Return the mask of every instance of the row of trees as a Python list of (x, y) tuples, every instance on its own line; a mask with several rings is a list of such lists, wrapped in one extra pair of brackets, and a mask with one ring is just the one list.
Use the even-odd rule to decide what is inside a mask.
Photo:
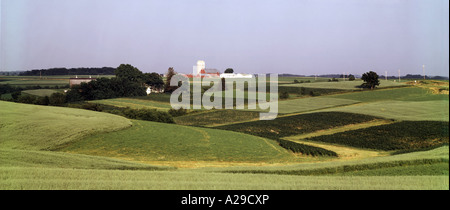
[(113, 75), (116, 69), (111, 67), (104, 67), (100, 68), (69, 68), (71, 69), (63, 68), (59, 68), (43, 69), (27, 71), (20, 73), (19, 76), (42, 76), (63, 75)]
[(80, 85), (72, 87), (66, 94), (67, 102), (71, 102), (89, 100), (95, 100), (113, 98), (121, 97), (146, 96), (146, 86), (151, 86), (155, 88), (162, 88), (164, 84), (162, 77), (157, 73), (143, 73), (137, 68), (129, 64), (121, 64), (113, 73), (117, 76), (113, 78), (99, 78), (88, 83), (83, 83)]

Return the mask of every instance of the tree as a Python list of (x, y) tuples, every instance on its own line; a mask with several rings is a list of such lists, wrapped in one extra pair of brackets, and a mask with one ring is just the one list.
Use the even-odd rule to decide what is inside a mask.
[(166, 77), (165, 90), (165, 92), (170, 93), (171, 93), (178, 88), (174, 86), (170, 86), (171, 80), (174, 75), (176, 75), (176, 73), (173, 68), (174, 67), (170, 67), (168, 70), (168, 71), (166, 75), (167, 79)]
[(282, 99), (288, 99), (289, 97), (289, 93), (287, 91), (283, 91), (279, 93), (279, 98)]
[(142, 82), (143, 77), (143, 73), (137, 68), (129, 64), (121, 64), (114, 72), (117, 78), (127, 80), (131, 82)]
[(234, 70), (231, 68), (227, 68), (224, 73), (234, 73)]
[(62, 93), (53, 93), (49, 98), (49, 105), (57, 106), (64, 105), (62, 104), (66, 103), (66, 96)]
[(349, 81), (354, 81), (355, 80), (355, 76), (351, 74), (349, 76)]
[(161, 76), (157, 73), (144, 73), (143, 78), (144, 83), (150, 86), (152, 86), (156, 88), (162, 88), (164, 86), (164, 82)]
[(374, 88), (380, 84), (379, 77), (376, 72), (370, 71), (371, 72), (364, 73), (361, 78), (365, 83), (364, 83), (360, 86), (364, 87), (369, 88), (373, 90)]

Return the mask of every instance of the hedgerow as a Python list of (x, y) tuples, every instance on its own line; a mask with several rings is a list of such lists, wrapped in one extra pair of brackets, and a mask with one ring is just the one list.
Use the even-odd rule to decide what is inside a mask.
[(286, 140), (279, 139), (275, 140), (278, 142), (280, 146), (286, 149), (290, 150), (295, 153), (300, 153), (305, 155), (318, 156), (332, 156), (336, 157), (339, 155), (335, 152), (331, 151), (321, 148), (307, 145), (290, 141)]

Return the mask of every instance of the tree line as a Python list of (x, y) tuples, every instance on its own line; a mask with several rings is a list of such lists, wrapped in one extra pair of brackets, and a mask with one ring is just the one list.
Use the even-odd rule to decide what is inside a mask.
[(41, 69), (33, 70), (22, 72), (18, 75), (21, 76), (43, 76), (64, 75), (114, 75), (116, 68), (108, 67), (103, 67), (101, 68), (68, 68), (70, 69), (64, 68), (59, 68)]
[(143, 73), (137, 68), (129, 64), (122, 64), (114, 70), (116, 77), (110, 78), (99, 78), (88, 83), (83, 83), (74, 86), (67, 92), (66, 96), (67, 102), (72, 102), (90, 100), (95, 100), (124, 97), (146, 96), (146, 87), (151, 86), (155, 88), (161, 88), (164, 86), (164, 82), (161, 76), (157, 73)]

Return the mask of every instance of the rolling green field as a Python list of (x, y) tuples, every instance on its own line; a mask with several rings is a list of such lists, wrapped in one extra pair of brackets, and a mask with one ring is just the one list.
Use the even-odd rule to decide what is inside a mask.
[(212, 127), (231, 123), (233, 124), (239, 122), (250, 121), (259, 119), (259, 113), (250, 111), (230, 110), (214, 110), (206, 112), (202, 112), (176, 117), (175, 120), (176, 124), (192, 126)]
[(293, 155), (279, 146), (273, 141), (258, 137), (239, 133), (205, 128), (200, 128), (144, 121), (132, 120), (133, 124), (132, 128), (126, 129), (121, 131), (105, 134), (95, 135), (73, 143), (61, 150), (63, 151), (98, 156), (103, 156), (112, 157), (144, 162), (155, 162), (160, 161), (164, 162), (179, 161), (204, 161), (221, 162), (223, 163), (236, 161), (243, 162), (262, 162), (267, 163), (276, 162), (295, 161)]
[(325, 98), (336, 98), (343, 99), (356, 100), (362, 102), (371, 102), (391, 100), (404, 101), (434, 101), (439, 100), (448, 101), (449, 98), (448, 95), (441, 94), (432, 94), (431, 90), (426, 89), (417, 87), (409, 87), (405, 88), (382, 89), (375, 91), (367, 91), (347, 93), (332, 95)]
[[(80, 78), (92, 76), (96, 79), (97, 75), (59, 75), (57, 76), (45, 76), (41, 77), (37, 76), (0, 76), (0, 84), (8, 84), (14, 86), (19, 86), (23, 87), (30, 86), (37, 86), (35, 85), (44, 86), (62, 86), (69, 85), (69, 80), (70, 78), (74, 78), (77, 76)], [(114, 76), (112, 75), (100, 75), (97, 77), (107, 77), (109, 78)]]
[[(279, 86), (298, 87), (317, 88), (330, 89), (351, 90), (359, 90), (362, 88), (357, 88), (364, 82), (361, 80), (356, 80), (354, 81), (350, 81), (328, 82), (316, 82), (306, 83), (286, 84), (282, 84)], [(379, 88), (394, 87), (402, 86), (406, 86), (408, 84), (403, 83), (395, 82), (389, 80), (387, 81), (382, 80), (380, 84)]]
[(50, 96), (54, 93), (60, 92), (59, 91), (52, 89), (39, 89), (35, 90), (26, 90), (21, 92), (24, 93), (31, 95), (43, 97), (46, 96)]
[(92, 103), (102, 104), (120, 107), (129, 107), (135, 109), (139, 109), (143, 108), (150, 109), (154, 109), (167, 111), (167, 110), (171, 109), (170, 103), (161, 102), (159, 101), (147, 100), (136, 98), (116, 98), (118, 99), (114, 99), (94, 100), (89, 102)]
[(20, 149), (43, 150), (51, 150), (72, 141), (97, 133), (110, 132), (126, 128), (131, 126), (130, 120), (116, 115), (95, 112), (77, 109), (73, 109), (60, 107), (40, 106), (0, 101), (0, 114), (1, 118), (0, 125), (0, 147), (3, 149)]
[[(35, 189), (39, 190), (58, 189), (82, 189), (225, 190), (395, 190), (449, 190), (448, 103), (448, 94), (436, 94), (428, 88), (405, 86), (401, 83), (382, 83), (384, 87), (397, 87), (363, 91), (352, 89), (350, 82), (323, 82), (311, 79), (310, 83), (287, 84), (294, 78), (280, 78), (286, 86), (315, 85), (310, 87), (345, 90), (341, 92), (329, 91), (326, 95), (283, 100), (279, 102), (279, 118), (272, 121), (258, 121), (259, 113), (254, 111), (222, 110), (199, 111), (175, 118), (176, 124), (170, 124), (127, 119), (118, 115), (72, 108), (31, 105), (0, 101), (0, 189)], [(99, 100), (93, 102), (122, 107), (139, 108), (151, 108), (165, 111), (170, 109), (168, 94), (156, 94), (144, 97)], [(333, 152), (337, 155), (311, 155), (301, 150), (290, 149), (289, 144), (295, 145), (301, 143)], [(43, 92), (35, 89), (36, 94)]]
[(320, 111), (334, 111), (355, 113), (371, 115), (388, 119), (403, 120), (421, 121), (421, 120), (444, 121), (449, 121), (449, 100), (435, 100), (431, 101), (380, 101), (368, 103), (362, 103), (349, 106), (335, 107), (325, 109)]

